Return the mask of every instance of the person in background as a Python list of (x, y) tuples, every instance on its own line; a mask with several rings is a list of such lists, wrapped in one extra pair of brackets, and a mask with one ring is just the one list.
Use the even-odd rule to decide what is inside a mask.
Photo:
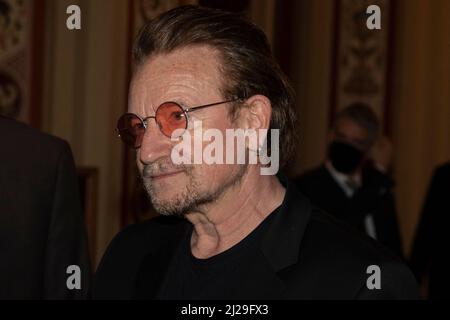
[[(0, 300), (9, 299), (80, 299), (87, 298), (90, 281), (90, 267), (75, 167), (70, 147), (65, 141), (40, 132), (14, 120), (0, 116), (0, 296)], [(76, 266), (78, 270), (67, 267)]]
[(389, 169), (391, 149), (389, 142), (386, 138), (379, 138), (380, 125), (376, 116), (369, 106), (361, 103), (356, 103), (347, 107), (338, 113), (334, 121), (329, 137), (328, 153), (324, 163), (296, 178), (295, 182), (301, 191), (318, 207), (362, 231), (377, 240), (397, 254), (402, 257), (402, 249), (397, 220), (394, 196), (392, 190), (394, 183), (387, 173)]
[(450, 287), (450, 282), (447, 274), (450, 269), (447, 244), (447, 229), (450, 222), (450, 205), (448, 198), (450, 195), (450, 162), (438, 167), (434, 173), (429, 187), (416, 233), (410, 261), (410, 265), (418, 280), (423, 285), (424, 291), (428, 296), (429, 299), (446, 299), (450, 298), (450, 294), (447, 289)]

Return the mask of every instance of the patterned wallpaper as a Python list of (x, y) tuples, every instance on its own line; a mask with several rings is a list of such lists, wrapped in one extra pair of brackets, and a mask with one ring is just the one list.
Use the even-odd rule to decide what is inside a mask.
[(32, 18), (33, 0), (0, 0), (0, 114), (16, 118), (25, 122), (30, 122), (30, 87), (31, 83), (32, 33)]
[[(333, 110), (337, 111), (354, 102), (364, 102), (371, 106), (381, 119), (384, 119), (386, 111), (387, 97), (389, 54), (389, 40), (391, 28), (390, 23), (391, 0), (338, 0), (336, 8), (337, 12), (336, 26), (335, 69), (333, 100)], [(381, 10), (381, 30), (370, 30), (366, 27), (367, 15), (366, 10), (369, 5), (378, 5)]]

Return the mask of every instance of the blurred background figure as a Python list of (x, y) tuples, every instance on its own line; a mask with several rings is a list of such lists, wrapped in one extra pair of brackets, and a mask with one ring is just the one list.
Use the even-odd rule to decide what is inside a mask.
[(434, 173), (430, 183), (420, 220), (418, 225), (412, 252), (411, 257), (411, 267), (421, 285), (422, 283), (424, 294), (431, 299), (446, 299), (450, 298), (450, 294), (448, 290), (450, 283), (448, 276), (448, 270), (450, 270), (450, 265), (448, 256), (447, 239), (448, 226), (450, 222), (450, 205), (448, 198), (450, 195), (450, 162), (437, 168)]
[[(1, 160), (0, 171), (0, 299), (79, 299), (86, 298), (89, 289), (90, 267), (78, 189), (76, 172), (70, 147), (66, 142), (55, 137), (40, 132), (14, 120), (0, 116), (0, 155)], [(66, 281), (74, 272), (67, 273), (67, 267), (75, 265), (81, 269), (80, 289), (69, 290)], [(77, 279), (73, 278), (70, 284), (77, 285)]]
[(394, 197), (392, 190), (395, 182), (386, 174), (390, 164), (391, 147), (386, 138), (379, 139), (380, 124), (376, 116), (369, 106), (361, 103), (355, 103), (340, 111), (336, 116), (329, 137), (329, 142), (327, 158), (323, 164), (305, 173), (296, 179), (297, 184), (305, 195), (318, 207), (355, 227), (383, 244), (397, 254), (402, 257), (402, 248), (400, 240)]

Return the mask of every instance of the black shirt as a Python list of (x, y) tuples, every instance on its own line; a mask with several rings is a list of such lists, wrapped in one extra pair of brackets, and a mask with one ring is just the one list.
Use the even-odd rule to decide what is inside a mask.
[(158, 299), (183, 300), (187, 300), (226, 299), (233, 295), (234, 291), (239, 290), (238, 274), (246, 271), (242, 269), (251, 265), (252, 253), (258, 249), (259, 240), (272, 219), (279, 209), (278, 207), (246, 237), (237, 244), (229, 249), (212, 257), (205, 259), (199, 259), (192, 255), (190, 244), (193, 228), (192, 226), (185, 234), (170, 266), (161, 290)]
[[(235, 300), (308, 299), (416, 299), (420, 296), (412, 273), (395, 257), (373, 240), (355, 232), (343, 223), (311, 206), (310, 202), (287, 181), (285, 199), (275, 214), (271, 214), (255, 232), (259, 238), (253, 241), (245, 239), (229, 252), (244, 250), (236, 263), (224, 252), (227, 267), (234, 264), (233, 271), (229, 267), (222, 273), (212, 271), (212, 278), (207, 278), (211, 283), (178, 275), (177, 271), (185, 275), (192, 266), (184, 268), (179, 248), (189, 248), (187, 241), (192, 231), (192, 225), (185, 219), (161, 216), (126, 228), (117, 235), (109, 246), (97, 270), (93, 294), (93, 299), (148, 299), (181, 298), (189, 295), (190, 299), (206, 297), (213, 299), (225, 298)], [(369, 289), (367, 285), (368, 275), (366, 269), (371, 265), (378, 265), (382, 271), (382, 288), (378, 290)]]

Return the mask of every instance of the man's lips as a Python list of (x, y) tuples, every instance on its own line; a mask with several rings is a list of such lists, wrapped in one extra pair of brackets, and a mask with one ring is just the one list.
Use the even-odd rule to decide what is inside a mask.
[(164, 173), (152, 175), (144, 176), (148, 178), (149, 178), (153, 180), (157, 180), (174, 176), (184, 171), (180, 170), (180, 171), (176, 171)]

